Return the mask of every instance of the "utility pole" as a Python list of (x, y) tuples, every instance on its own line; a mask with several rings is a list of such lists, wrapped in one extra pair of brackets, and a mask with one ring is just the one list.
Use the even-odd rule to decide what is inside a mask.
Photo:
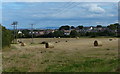
[(120, 25), (116, 26), (116, 37), (120, 36), (119, 35), (119, 26)]
[(17, 22), (15, 22), (16, 26), (15, 24), (15, 30), (16, 34), (15, 32), (16, 37), (15, 35), (16, 39), (15, 37), (15, 43), (17, 43), (17, 33), (18, 35), (17, 30)]
[(10, 25), (13, 25), (13, 29), (14, 33), (13, 34), (14, 38), (13, 43), (17, 43), (17, 23), (19, 22), (12, 22), (14, 23)]
[(32, 39), (32, 43), (34, 43), (33, 37), (34, 39), (33, 32), (33, 28), (34, 24), (31, 24), (31, 29)]

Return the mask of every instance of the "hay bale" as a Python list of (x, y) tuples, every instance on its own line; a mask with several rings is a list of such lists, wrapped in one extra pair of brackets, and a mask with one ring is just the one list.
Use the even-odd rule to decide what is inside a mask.
[(109, 39), (109, 41), (112, 41), (114, 39)]
[(109, 50), (111, 49), (107, 49), (105, 50)]
[(54, 42), (57, 43), (59, 42)]
[(22, 41), (18, 42), (21, 43), (22, 43)]
[(26, 44), (22, 42), (21, 45), (22, 46), (26, 46)]
[(54, 48), (54, 45), (51, 43), (46, 43), (45, 46), (47, 48)]
[(76, 37), (76, 39), (79, 39), (79, 37)]
[(16, 41), (19, 42), (20, 42), (20, 40)]
[(58, 38), (60, 38), (59, 36)]
[(102, 42), (100, 41), (95, 40), (94, 42), (94, 46), (102, 46)]
[(16, 42), (21, 43), (23, 42), (19, 40)]

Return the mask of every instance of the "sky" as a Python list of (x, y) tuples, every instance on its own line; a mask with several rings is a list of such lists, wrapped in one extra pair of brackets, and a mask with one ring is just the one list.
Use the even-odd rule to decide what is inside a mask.
[(77, 2), (119, 2), (119, 0), (4, 0), (1, 2), (70, 2), (68, 1)]
[(2, 3), (2, 25), (9, 29), (12, 29), (12, 27), (11, 25), (13, 21), (17, 21), (18, 23), (18, 28), (25, 28), (23, 29), (31, 28), (31, 24), (35, 24), (34, 27), (35, 28), (41, 29), (48, 28), (57, 28), (63, 25), (78, 26), (78, 25), (89, 26), (93, 26), (100, 25), (107, 26), (109, 24), (114, 23), (118, 21), (118, 2), (6, 2)]

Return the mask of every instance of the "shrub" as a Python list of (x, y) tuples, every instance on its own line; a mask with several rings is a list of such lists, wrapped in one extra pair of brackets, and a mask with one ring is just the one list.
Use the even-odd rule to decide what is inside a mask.
[(2, 48), (6, 47), (6, 46), (10, 47), (11, 42), (13, 39), (12, 32), (4, 27), (2, 25)]

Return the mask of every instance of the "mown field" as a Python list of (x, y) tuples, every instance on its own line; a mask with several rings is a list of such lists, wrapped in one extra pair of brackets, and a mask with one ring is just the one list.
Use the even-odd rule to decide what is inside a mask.
[[(11, 48), (7, 48), (3, 50), (2, 56), (3, 60), (3, 71), (6, 72), (114, 72), (118, 71), (119, 62), (118, 59), (118, 39), (116, 38), (112, 38), (114, 40), (110, 41), (109, 40), (110, 38), (82, 38), (78, 39), (74, 38), (59, 38), (61, 39), (55, 38), (35, 38), (34, 40), (34, 44), (31, 44), (31, 39), (22, 39), (23, 42), (26, 43), (26, 46), (20, 46), (20, 44), (11, 44)], [(50, 42), (54, 44), (54, 48), (45, 48), (45, 45), (43, 44), (39, 44), (43, 41), (45, 41)], [(93, 43), (95, 40), (99, 40), (102, 41), (102, 46), (94, 47)], [(54, 42), (59, 41), (61, 42), (56, 43)]]

